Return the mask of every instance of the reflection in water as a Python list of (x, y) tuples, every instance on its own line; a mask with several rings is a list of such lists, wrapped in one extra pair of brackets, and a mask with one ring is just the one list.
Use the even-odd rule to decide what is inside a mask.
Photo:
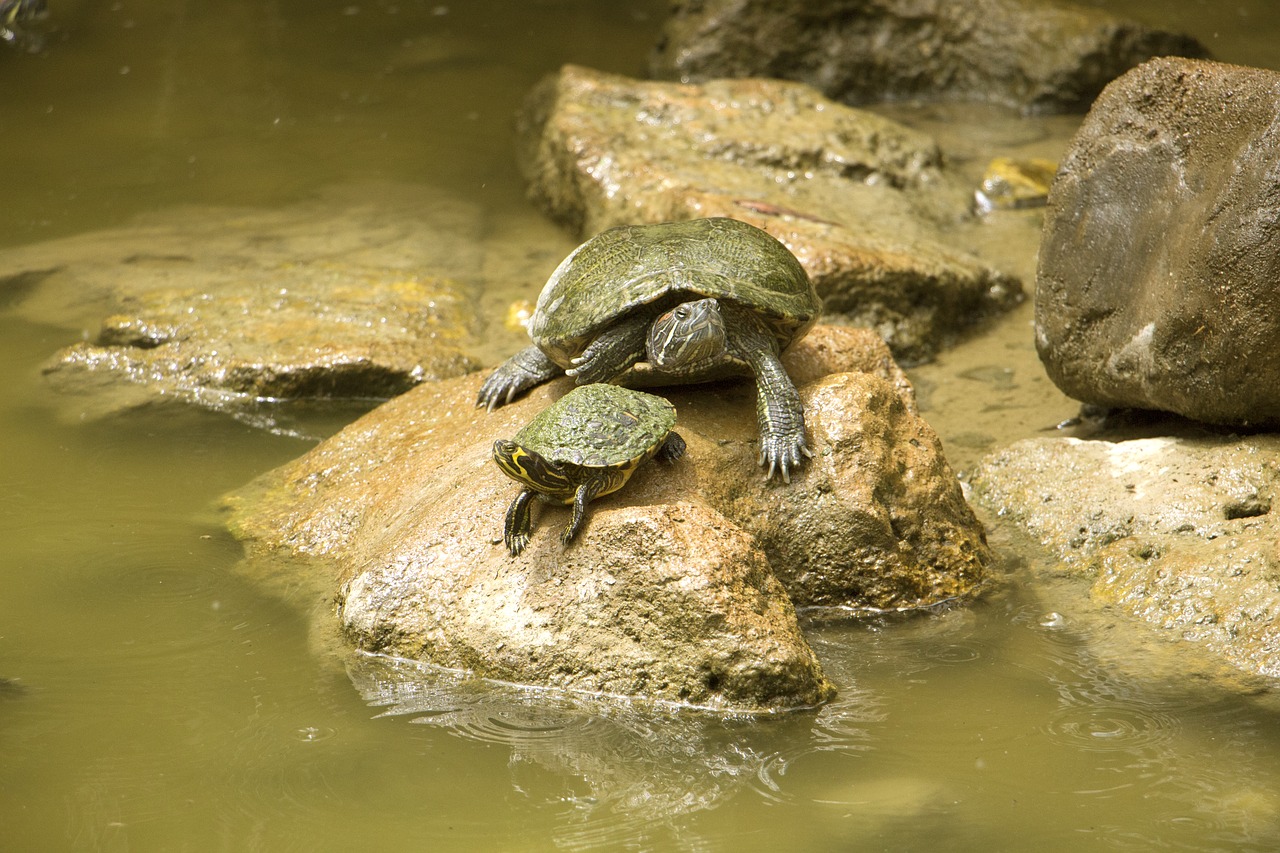
[(402, 660), (361, 655), (348, 668), (353, 684), (369, 704), (387, 708), (383, 715), (408, 715), (414, 723), (438, 727), (461, 737), (509, 746), (511, 783), (516, 791), (549, 804), (563, 804), (567, 812), (556, 839), (566, 849), (608, 848), (624, 841), (630, 844), (656, 843), (658, 836), (677, 849), (696, 850), (705, 847), (694, 835), (677, 828), (675, 819), (720, 805), (764, 773), (765, 764), (780, 760), (770, 745), (780, 734), (801, 732), (812, 724), (811, 712), (760, 718), (726, 718), (686, 709), (566, 694), (479, 680)]

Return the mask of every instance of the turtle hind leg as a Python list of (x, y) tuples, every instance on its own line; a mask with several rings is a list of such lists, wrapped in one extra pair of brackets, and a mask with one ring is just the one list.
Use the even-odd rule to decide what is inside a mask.
[(512, 502), (505, 516), (504, 531), (504, 542), (512, 556), (518, 555), (526, 546), (530, 539), (532, 526), (531, 517), (531, 502), (537, 493), (531, 489), (524, 489)]
[(673, 462), (683, 457), (686, 451), (686, 442), (679, 434), (673, 431), (668, 434), (665, 440), (654, 456), (658, 461), (668, 463)]
[(490, 375), (482, 385), (477, 398), (477, 406), (492, 410), (510, 402), (516, 395), (546, 382), (562, 373), (562, 368), (554, 362), (536, 346), (531, 345), (513, 355)]

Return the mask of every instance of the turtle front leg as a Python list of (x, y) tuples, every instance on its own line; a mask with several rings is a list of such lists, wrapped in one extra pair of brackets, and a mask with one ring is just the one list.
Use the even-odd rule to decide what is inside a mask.
[(760, 435), (759, 464), (767, 469), (765, 479), (772, 479), (776, 471), (787, 484), (792, 471), (798, 470), (812, 454), (807, 445), (803, 409), (797, 389), (780, 361), (776, 339), (750, 312), (740, 311), (733, 322), (727, 324), (733, 331), (730, 346), (751, 368), (757, 383), (757, 413)]
[(572, 359), (572, 366), (565, 371), (579, 385), (610, 381), (644, 358), (646, 338), (651, 317), (643, 312), (636, 312), (619, 320), (616, 324), (600, 333), (577, 358)]
[(561, 538), (562, 545), (567, 546), (578, 534), (583, 526), (586, 516), (586, 506), (602, 491), (606, 484), (602, 479), (592, 479), (578, 486), (575, 492), (573, 504), (573, 511), (571, 520), (562, 533)]
[(776, 356), (771, 359), (761, 359), (761, 365), (754, 366), (757, 379), (757, 414), (760, 432), (760, 450), (758, 462), (762, 467), (767, 467), (766, 479), (771, 479), (777, 470), (784, 482), (789, 483), (791, 471), (800, 469), (806, 459), (813, 455), (807, 445), (803, 412), (798, 392)]
[(561, 374), (562, 369), (537, 347), (531, 345), (513, 355), (490, 375), (482, 385), (477, 398), (477, 406), (492, 410), (508, 403), (518, 394), (545, 382)]
[(504, 533), (504, 542), (512, 556), (518, 555), (528, 544), (531, 534), (531, 500), (538, 494), (532, 489), (524, 489), (512, 502), (505, 516)]

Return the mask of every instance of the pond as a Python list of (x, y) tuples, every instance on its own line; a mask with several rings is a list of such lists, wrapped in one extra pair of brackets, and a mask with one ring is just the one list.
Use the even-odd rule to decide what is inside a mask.
[[(42, 316), (19, 309), (22, 281), (0, 290), (0, 543), (0, 846), (10, 850), (645, 850), (712, 851), (1280, 850), (1280, 704), (1268, 693), (1227, 692), (1184, 665), (1175, 647), (1090, 604), (1084, 591), (988, 517), (1003, 579), (973, 607), (810, 621), (810, 639), (841, 694), (820, 710), (750, 720), (580, 701), (334, 651), (305, 594), (261, 587), (240, 571), (241, 547), (225, 531), (218, 498), (306, 451), (351, 413), (312, 417), (305, 430), (273, 431), (200, 410), (145, 408), (112, 418), (79, 418), (40, 375), (54, 351), (94, 333), (102, 312), (78, 303)], [(566, 62), (640, 75), (665, 13), (664, 2), (366, 0), (193, 3), (186, 0), (51, 0), (49, 35), (41, 53), (0, 48), (0, 148), (5, 155), (0, 250), (112, 228), (309, 205), (381, 205), (389, 198), (440, 199), (441, 224), (460, 209), (478, 234), (545, 238), (552, 263), (574, 244), (526, 203), (512, 154), (512, 114), (534, 81)], [(932, 364), (911, 370), (924, 410), (962, 476), (990, 449), (1049, 430), (1076, 411), (1039, 370), (1026, 304)], [(896, 106), (884, 113), (934, 134), (957, 166), (976, 177), (991, 155), (1059, 156), (1080, 117), (1025, 119), (982, 108)], [(1226, 61), (1280, 68), (1280, 24), (1268, 2), (1133, 2), (1094, 4), (1198, 36)], [(1039, 214), (1020, 211), (981, 233), (979, 252), (1032, 283)], [(454, 271), (481, 289), (484, 312), (536, 292), (542, 281), (510, 281), (465, 258)], [(495, 360), (519, 341), (495, 321), (479, 358)]]

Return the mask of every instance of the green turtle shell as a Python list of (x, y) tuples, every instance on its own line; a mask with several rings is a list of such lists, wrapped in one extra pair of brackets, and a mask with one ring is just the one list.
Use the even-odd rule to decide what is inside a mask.
[(796, 257), (782, 244), (762, 229), (730, 218), (709, 218), (647, 225), (621, 226), (606, 230), (583, 243), (560, 264), (543, 288), (529, 326), (532, 341), (558, 364), (566, 368), (600, 332), (631, 311), (672, 294), (687, 293), (690, 298), (711, 297), (749, 307), (767, 321), (783, 349), (806, 332), (819, 315), (821, 305), (811, 281)]
[(575, 388), (539, 414), (516, 434), (515, 442), (555, 463), (568, 462), (579, 466), (600, 468), (625, 466), (642, 461), (658, 449), (674, 426), (676, 419), (675, 408), (669, 401), (654, 395), (604, 383), (596, 383)]

